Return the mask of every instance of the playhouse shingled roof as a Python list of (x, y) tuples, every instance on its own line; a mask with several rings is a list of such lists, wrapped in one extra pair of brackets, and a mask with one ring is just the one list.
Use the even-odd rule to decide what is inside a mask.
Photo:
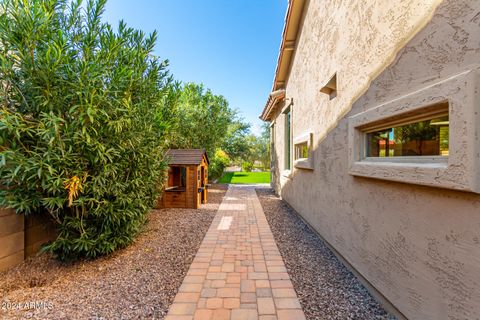
[(204, 155), (205, 155), (207, 163), (209, 163), (208, 157), (205, 149), (169, 149), (166, 154), (169, 159), (169, 165), (200, 165), (202, 161)]

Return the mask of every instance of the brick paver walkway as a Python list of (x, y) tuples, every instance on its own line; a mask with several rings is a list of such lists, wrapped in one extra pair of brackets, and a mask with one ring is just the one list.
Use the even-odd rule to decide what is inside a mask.
[(253, 186), (230, 186), (225, 197), (178, 292), (166, 318), (167, 320), (182, 319), (225, 319), (238, 320), (261, 319), (284, 319), (301, 320), (305, 318), (295, 291), (293, 287)]

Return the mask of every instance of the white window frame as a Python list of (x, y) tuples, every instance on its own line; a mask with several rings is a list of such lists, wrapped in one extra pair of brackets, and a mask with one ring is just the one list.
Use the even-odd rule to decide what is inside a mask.
[[(477, 70), (467, 70), (419, 90), (355, 115), (348, 119), (349, 131), (348, 151), (349, 163), (349, 174), (358, 176), (452, 189), (480, 193), (480, 119), (480, 76)], [(448, 101), (449, 107), (449, 156), (388, 157), (388, 158), (364, 157), (365, 133), (360, 128), (375, 122), (418, 110), (443, 101)]]
[(295, 168), (302, 169), (313, 170), (314, 166), (313, 165), (313, 150), (312, 146), (313, 138), (313, 133), (309, 132), (296, 137), (293, 140), (293, 148), (294, 154), (295, 154), (296, 154), (296, 147), (297, 145), (307, 143), (308, 151), (308, 158), (302, 158), (296, 159), (296, 155), (294, 157), (294, 166)]

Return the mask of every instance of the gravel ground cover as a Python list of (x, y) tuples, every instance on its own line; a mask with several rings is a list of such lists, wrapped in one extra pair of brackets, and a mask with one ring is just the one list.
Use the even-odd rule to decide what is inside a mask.
[(226, 191), (226, 185), (214, 185), (209, 194), (209, 204), (203, 205), (201, 209), (172, 209), (152, 210), (144, 231), (132, 245), (113, 254), (102, 258), (68, 264), (58, 262), (48, 255), (44, 254), (27, 260), (22, 264), (0, 274), (0, 319), (163, 319), (181, 284)]
[(283, 259), (307, 319), (353, 319), (358, 320), (363, 319), (367, 320), (378, 319), (397, 319), (392, 315), (387, 313), (369, 293), (354, 275), (341, 263), (331, 251), (309, 226), (302, 221), (294, 210), (285, 202), (274, 195), (272, 189), (262, 188), (256, 191)]

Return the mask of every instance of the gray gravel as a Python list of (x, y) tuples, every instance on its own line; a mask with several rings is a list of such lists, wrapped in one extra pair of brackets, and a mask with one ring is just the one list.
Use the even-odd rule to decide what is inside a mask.
[[(62, 264), (45, 254), (28, 260), (16, 267), (0, 274), (0, 319), (163, 319), (179, 288), (226, 191), (226, 186), (214, 186), (209, 193), (209, 203), (199, 210), (189, 209), (174, 209), (152, 210), (145, 231), (137, 237), (135, 243), (109, 256), (91, 261), (82, 261), (72, 264)], [(31, 302), (37, 302), (36, 307)], [(12, 310), (18, 307), (22, 310)]]
[(301, 220), (295, 210), (282, 200), (274, 195), (272, 189), (261, 188), (256, 191), (273, 234), (283, 258), (307, 319), (363, 319), (367, 320), (376, 319), (397, 319), (392, 315), (386, 312), (358, 280), (336, 257), (310, 227)]

